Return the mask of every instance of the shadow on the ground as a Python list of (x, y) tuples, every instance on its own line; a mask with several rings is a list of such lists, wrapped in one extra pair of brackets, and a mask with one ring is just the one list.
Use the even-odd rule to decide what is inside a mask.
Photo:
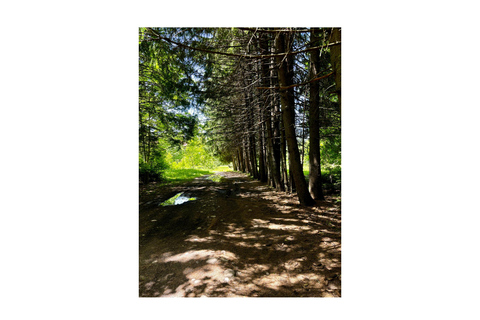
[(235, 175), (225, 175), (228, 180), (218, 183), (200, 180), (188, 187), (188, 192), (199, 199), (180, 206), (164, 207), (153, 207), (149, 210), (141, 210), (140, 229), (140, 296), (185, 297), (245, 296), (296, 297), (312, 296), (317, 297), (341, 297), (341, 232), (340, 207), (330, 200), (320, 203), (315, 208), (305, 208), (298, 205), (293, 195), (276, 192), (267, 186)]

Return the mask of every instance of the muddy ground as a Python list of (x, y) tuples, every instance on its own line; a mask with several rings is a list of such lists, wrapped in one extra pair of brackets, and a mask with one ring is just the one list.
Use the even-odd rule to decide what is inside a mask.
[[(207, 175), (187, 183), (167, 186), (153, 183), (140, 188), (139, 231), (139, 297), (341, 297), (341, 225), (340, 196), (331, 195), (321, 202), (317, 201), (317, 206), (308, 208), (300, 206), (295, 195), (276, 191), (267, 185), (251, 179), (244, 174), (233, 172), (216, 173), (223, 178), (218, 182), (213, 181)], [(181, 192), (186, 198), (197, 198), (179, 205), (161, 206), (163, 202)]]

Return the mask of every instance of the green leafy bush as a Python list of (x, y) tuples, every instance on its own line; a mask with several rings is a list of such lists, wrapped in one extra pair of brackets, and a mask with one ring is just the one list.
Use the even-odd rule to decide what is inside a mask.
[[(215, 168), (220, 165), (220, 161), (215, 157), (213, 151), (202, 141), (201, 137), (197, 136), (189, 141), (181, 150), (182, 151), (170, 152), (167, 156), (171, 168), (176, 169), (203, 168), (211, 169)], [(175, 159), (180, 159), (176, 162)]]
[(147, 183), (157, 181), (163, 181), (164, 171), (168, 168), (168, 164), (165, 158), (165, 151), (161, 147), (157, 147), (152, 153), (148, 163), (144, 161), (142, 157), (140, 157), (139, 162), (139, 179), (141, 183)]
[(328, 165), (326, 166), (322, 166), (321, 171), (322, 169), (322, 184), (326, 190), (336, 191), (340, 190), (341, 184), (341, 166), (339, 165)]

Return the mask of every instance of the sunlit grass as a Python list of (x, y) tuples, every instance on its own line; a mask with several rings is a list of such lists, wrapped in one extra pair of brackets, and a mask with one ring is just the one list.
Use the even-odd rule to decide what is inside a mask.
[(206, 169), (167, 169), (164, 173), (165, 182), (178, 182), (191, 180), (201, 176), (212, 174), (213, 174), (213, 171)]
[(225, 179), (221, 176), (216, 174), (212, 175), (208, 178), (211, 180), (215, 182), (220, 182), (224, 180)]
[(220, 166), (214, 169), (201, 168), (179, 169), (166, 169), (164, 173), (164, 182), (182, 182), (192, 180), (198, 177), (206, 175), (212, 175), (216, 172), (221, 172), (232, 171), (232, 169), (225, 165), (226, 166)]
[(227, 165), (222, 165), (224, 166), (219, 166), (212, 171), (217, 172), (225, 172), (232, 171), (234, 170)]

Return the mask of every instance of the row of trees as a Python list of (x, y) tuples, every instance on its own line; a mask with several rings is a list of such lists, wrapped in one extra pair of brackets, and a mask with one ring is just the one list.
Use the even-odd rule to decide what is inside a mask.
[[(202, 111), (209, 120), (207, 130), (215, 144), (218, 156), (227, 161), (232, 161), (235, 169), (246, 172), (280, 190), (296, 191), (300, 202), (305, 205), (315, 204), (314, 199), (323, 199), (321, 172), (320, 139), (340, 141), (340, 103), (341, 99), (340, 28), (311, 28), (307, 29), (293, 28), (280, 29), (222, 28), (211, 29), (161, 28), (147, 28), (143, 30), (144, 43), (163, 47), (174, 55), (173, 64), (183, 61), (184, 69), (175, 75), (177, 80), (192, 81), (193, 85), (188, 88), (190, 99), (195, 98)], [(307, 139), (309, 147), (309, 180), (307, 184), (303, 171), (304, 152)], [(185, 77), (179, 79), (179, 74)], [(186, 70), (190, 73), (188, 78)]]

